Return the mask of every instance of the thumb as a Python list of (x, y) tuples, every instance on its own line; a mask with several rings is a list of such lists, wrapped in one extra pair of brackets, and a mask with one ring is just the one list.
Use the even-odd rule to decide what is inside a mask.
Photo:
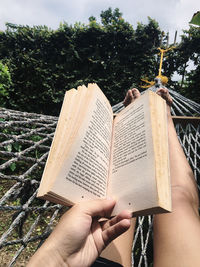
[(110, 217), (111, 214), (114, 207), (116, 203), (116, 201), (112, 199), (97, 199), (99, 200), (95, 200), (83, 202), (79, 204), (79, 208), (85, 213), (91, 216), (92, 217), (97, 217), (95, 216), (104, 217)]

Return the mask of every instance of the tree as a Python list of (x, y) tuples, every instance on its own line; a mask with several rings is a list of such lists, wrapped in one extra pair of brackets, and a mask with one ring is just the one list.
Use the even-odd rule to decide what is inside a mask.
[(137, 86), (140, 85), (140, 79), (145, 76), (153, 79), (157, 74), (158, 67), (157, 52), (157, 47), (159, 46), (162, 33), (157, 23), (150, 18), (147, 25), (139, 23), (134, 30), (132, 25), (124, 20), (121, 12), (117, 9), (113, 10), (110, 8), (101, 13), (101, 23), (98, 24), (95, 17), (90, 17), (88, 25), (77, 23), (71, 27), (66, 23), (62, 23), (57, 30), (51, 30), (44, 26), (37, 26), (31, 27), (11, 24), (7, 24), (7, 31), (0, 33), (0, 56), (8, 66), (10, 71), (13, 83), (13, 91), (10, 92), (10, 100), (6, 107), (29, 111), (54, 115), (58, 115), (62, 102), (65, 91), (81, 84), (86, 84), (90, 82), (97, 82), (112, 104), (114, 104), (122, 100), (126, 91), (131, 87), (133, 83)]
[[(187, 97), (199, 103), (200, 99), (200, 93), (199, 95), (200, 87), (200, 79), (199, 81), (200, 73), (200, 67), (199, 69), (200, 61), (200, 27), (198, 28), (191, 26), (189, 30), (185, 31), (182, 37), (181, 43), (178, 45), (175, 58), (176, 68), (178, 74), (182, 76), (182, 80), (181, 83), (176, 84), (175, 88), (182, 94), (186, 97)], [(187, 68), (191, 65), (192, 65), (194, 69), (192, 70)]]
[(0, 62), (0, 107), (5, 107), (7, 102), (9, 98), (9, 89), (10, 89), (12, 84), (11, 79), (10, 73), (9, 72), (8, 67)]
[(195, 13), (192, 18), (190, 22), (188, 23), (195, 25), (200, 26), (200, 11), (199, 11)]
[(118, 8), (114, 9), (114, 11), (112, 11), (112, 8), (108, 8), (108, 10), (104, 11), (102, 11), (100, 15), (102, 24), (105, 26), (110, 25), (117, 24), (121, 19), (122, 21), (122, 14), (119, 10)]

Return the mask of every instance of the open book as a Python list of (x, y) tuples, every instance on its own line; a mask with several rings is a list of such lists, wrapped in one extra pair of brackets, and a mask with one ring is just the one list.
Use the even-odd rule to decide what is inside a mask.
[(88, 87), (82, 86), (78, 87), (78, 90), (72, 89), (66, 92), (54, 137), (44, 171), (38, 193), (38, 197), (57, 203), (69, 206), (82, 201), (110, 196), (116, 199), (117, 203), (113, 211), (112, 216), (125, 209), (131, 210), (134, 216), (166, 212), (171, 211), (171, 203), (169, 169), (167, 124), (166, 105), (165, 101), (158, 95), (150, 91), (146, 92), (114, 117), (110, 103), (100, 89), (96, 84), (89, 84)]

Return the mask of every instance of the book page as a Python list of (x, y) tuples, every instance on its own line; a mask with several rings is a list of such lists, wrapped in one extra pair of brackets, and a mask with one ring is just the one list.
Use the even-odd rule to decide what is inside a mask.
[(59, 155), (61, 149), (59, 140), (62, 139), (63, 132), (68, 132), (67, 126), (70, 125), (71, 119), (71, 118), (70, 114), (73, 109), (74, 104), (75, 102), (77, 90), (73, 89), (71, 89), (65, 93), (65, 95), (60, 113), (59, 118), (52, 142), (43, 174), (43, 176), (40, 185), (38, 195), (43, 195), (45, 191), (47, 191), (49, 186), (54, 178), (58, 167), (57, 164), (55, 169), (55, 166), (56, 162), (60, 162)]
[(63, 165), (66, 160), (68, 153), (68, 151), (70, 147), (74, 140), (73, 140), (76, 133), (79, 127), (80, 121), (81, 123), (81, 118), (80, 113), (84, 116), (84, 112), (86, 112), (85, 106), (87, 106), (90, 100), (90, 93), (86, 86), (79, 86), (76, 91), (76, 96), (75, 101), (73, 101), (71, 105), (70, 103), (70, 108), (71, 108), (69, 112), (70, 120), (66, 121), (65, 125), (63, 125), (62, 134), (59, 141), (61, 140), (63, 141), (59, 143), (57, 147), (57, 159), (55, 162), (55, 166), (56, 172), (54, 172), (55, 177), (56, 177)]
[(85, 108), (88, 110), (84, 114), (80, 113), (81, 118), (80, 123), (73, 141), (67, 154), (66, 160), (63, 162), (61, 170), (58, 175), (54, 184), (51, 189), (51, 191), (69, 200), (74, 203), (83, 200), (104, 197), (106, 196), (107, 182), (109, 167), (110, 147), (111, 143), (112, 127), (113, 116), (112, 109), (108, 101), (97, 85), (88, 85), (91, 95), (91, 99), (89, 104)]
[(74, 130), (75, 123), (78, 119), (80, 114), (85, 106), (84, 104), (86, 102), (85, 99), (88, 101), (88, 89), (84, 86), (78, 86), (78, 90), (74, 89), (68, 90), (65, 95), (57, 125), (57, 126), (51, 146), (48, 158), (45, 167), (40, 187), (39, 188), (38, 196), (42, 195), (49, 190), (54, 182), (58, 174), (63, 163), (63, 159), (66, 159), (67, 152), (70, 145), (72, 141), (70, 137), (74, 136), (75, 128)]
[(149, 102), (149, 97), (148, 93), (146, 93), (137, 99), (120, 113), (114, 120), (113, 135), (112, 151), (109, 186), (109, 194), (117, 199), (117, 204), (114, 210), (114, 214), (124, 209), (129, 209), (132, 211), (142, 210), (147, 208), (157, 200), (155, 174), (153, 146)]

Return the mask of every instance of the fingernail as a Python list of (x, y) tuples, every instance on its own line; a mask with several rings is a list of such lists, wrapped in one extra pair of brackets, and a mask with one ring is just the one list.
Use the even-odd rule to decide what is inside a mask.
[(107, 196), (106, 199), (108, 200), (112, 200), (114, 199), (110, 196)]

